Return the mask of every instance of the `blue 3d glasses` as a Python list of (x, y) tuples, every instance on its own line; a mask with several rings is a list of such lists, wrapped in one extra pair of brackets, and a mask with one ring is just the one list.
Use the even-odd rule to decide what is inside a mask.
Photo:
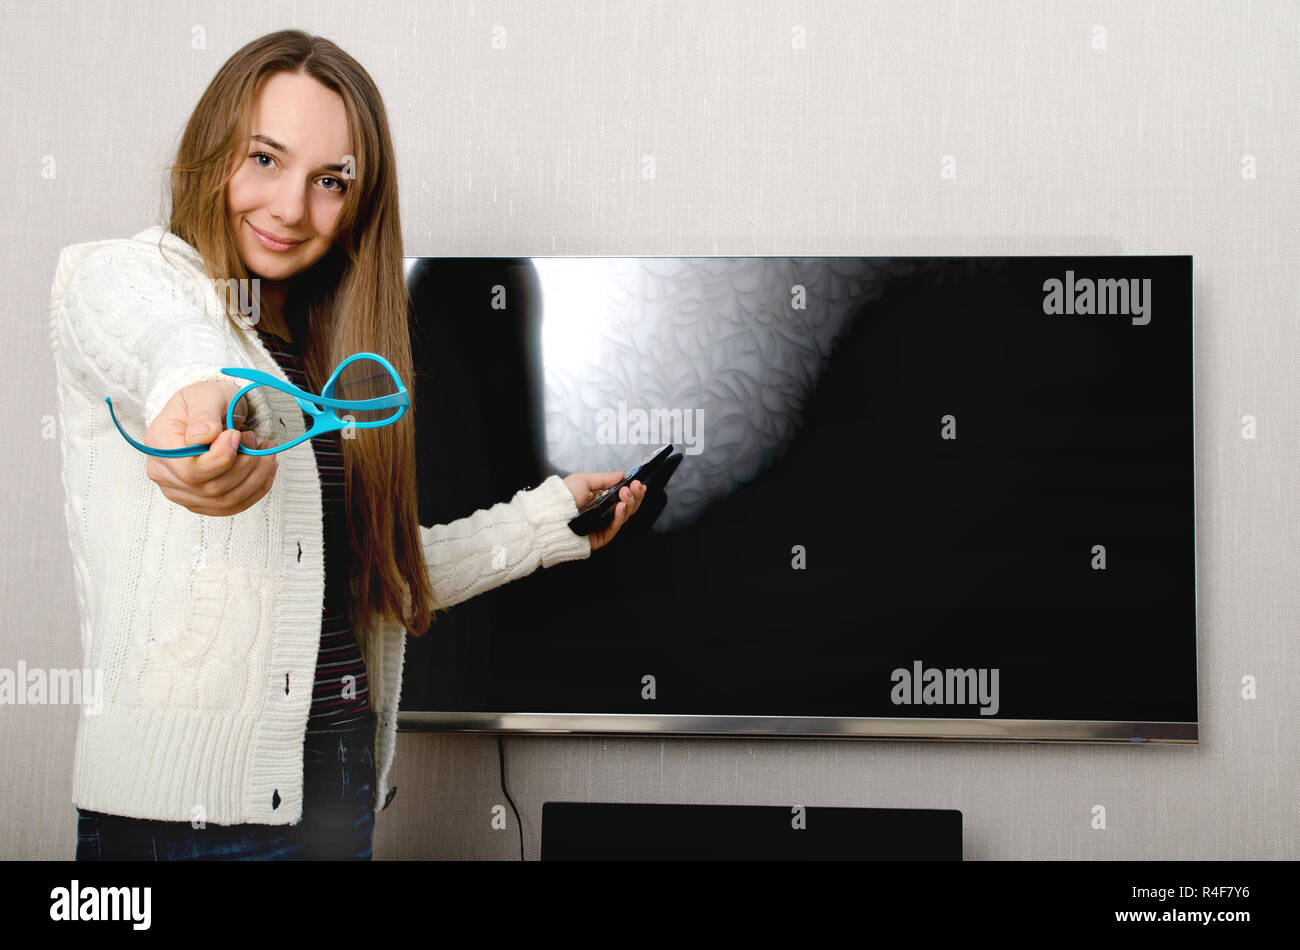
[[(227, 408), (225, 428), (234, 429), (234, 409), (245, 394), (261, 386), (269, 386), (293, 396), (303, 411), (311, 417), (311, 427), (301, 435), (285, 443), (264, 449), (248, 448), (241, 443), (236, 451), (251, 455), (270, 455), (289, 449), (311, 438), (350, 427), (363, 428), (376, 428), (392, 424), (402, 417), (409, 407), (409, 395), (398, 374), (389, 362), (378, 354), (362, 352), (348, 357), (336, 367), (323, 388), (322, 395), (315, 395), (259, 370), (237, 367), (224, 368), (220, 371), (229, 376), (252, 381), (232, 398)], [(340, 374), (351, 362), (363, 359), (372, 360), (381, 365), (397, 390), (389, 395), (359, 400), (347, 400), (334, 398), (334, 388)], [(110, 398), (105, 397), (113, 423), (126, 441), (139, 451), (153, 456), (173, 458), (204, 455), (212, 444), (198, 444), (172, 449), (158, 449), (147, 446), (130, 437), (118, 423)], [(340, 419), (334, 410), (341, 409), (347, 412), (373, 411), (391, 408), (397, 411), (384, 419), (361, 421)], [(384, 374), (376, 373), (363, 379), (383, 378)]]

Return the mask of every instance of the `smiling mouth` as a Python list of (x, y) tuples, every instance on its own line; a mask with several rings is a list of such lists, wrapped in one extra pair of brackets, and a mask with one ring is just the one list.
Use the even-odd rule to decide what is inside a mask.
[(300, 245), (303, 240), (287, 241), (279, 238), (257, 228), (246, 220), (254, 235), (263, 246), (274, 251), (287, 251)]

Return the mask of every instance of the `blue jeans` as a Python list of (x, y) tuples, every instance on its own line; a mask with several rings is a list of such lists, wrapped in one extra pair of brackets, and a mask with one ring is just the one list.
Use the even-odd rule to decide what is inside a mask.
[(304, 746), (304, 799), (302, 820), (297, 826), (250, 824), (223, 826), (209, 823), (205, 828), (193, 829), (188, 821), (160, 821), (112, 815), (78, 808), (77, 860), (371, 860), (372, 848), (375, 769), (373, 761), (374, 714), (363, 725), (345, 730), (306, 734)]

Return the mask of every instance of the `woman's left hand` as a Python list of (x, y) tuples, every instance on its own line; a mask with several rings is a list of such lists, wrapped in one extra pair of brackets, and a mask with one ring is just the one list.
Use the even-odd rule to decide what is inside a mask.
[[(620, 490), (620, 500), (616, 505), (612, 521), (600, 529), (587, 535), (593, 551), (609, 543), (628, 519), (634, 514), (644, 497), (646, 488), (639, 480), (634, 480)], [(592, 501), (599, 491), (614, 486), (623, 479), (625, 472), (573, 473), (563, 479), (573, 495), (576, 505), (579, 510)]]

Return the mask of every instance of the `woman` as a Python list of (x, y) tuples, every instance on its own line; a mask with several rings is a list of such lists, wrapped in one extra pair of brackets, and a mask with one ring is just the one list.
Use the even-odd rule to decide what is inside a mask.
[[(624, 487), (611, 525), (584, 538), (566, 526), (579, 509), (623, 473), (558, 475), (459, 521), (430, 528), (418, 525), (413, 436), (415, 407), (390, 427), (330, 434), (270, 456), (251, 456), (235, 448), (277, 445), (305, 432), (301, 409), (285, 393), (263, 386), (240, 400), (234, 432), (225, 432), (226, 407), (242, 385), (221, 367), (251, 366), (319, 394), (332, 369), (355, 352), (380, 352), (406, 381), (412, 374), (394, 160), (383, 103), (367, 71), (334, 44), (298, 31), (281, 31), (250, 42), (223, 65), (191, 115), (172, 170), (170, 222), (125, 240), (76, 245), (61, 254), (51, 297), (51, 340), (58, 382), (66, 504), (87, 667), (105, 670), (103, 701), (80, 717), (72, 797), (78, 811), (78, 858), (370, 858), (374, 811), (387, 807), (406, 631), (421, 636), (441, 609), (550, 565), (586, 557), (612, 539), (645, 496), (640, 482)], [(142, 455), (115, 432), (104, 402), (152, 448), (211, 444), (203, 455), (171, 459)], [(335, 395), (350, 399), (376, 394), (363, 379), (343, 377)], [(250, 321), (240, 301), (258, 302)]]

